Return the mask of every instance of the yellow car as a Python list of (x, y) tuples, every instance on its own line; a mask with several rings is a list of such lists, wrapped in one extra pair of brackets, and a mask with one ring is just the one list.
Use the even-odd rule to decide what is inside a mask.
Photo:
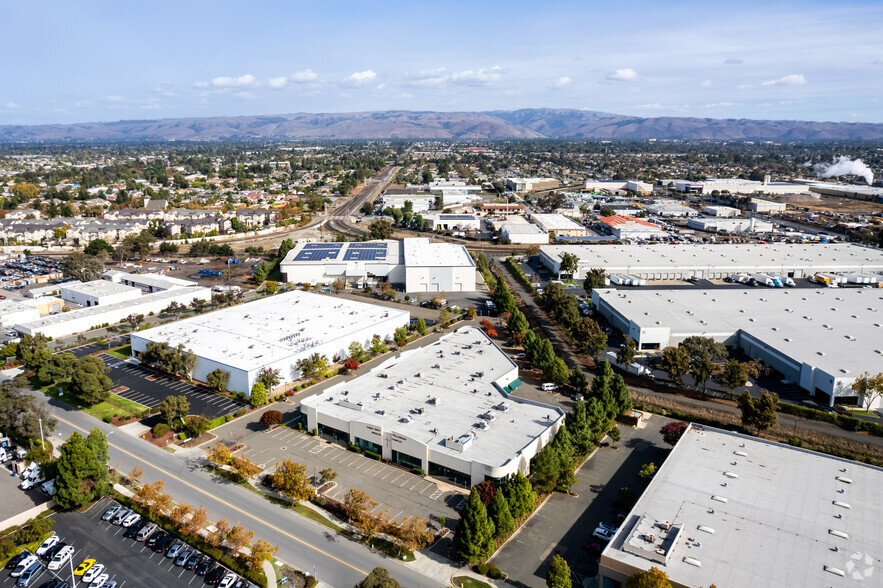
[(95, 564), (96, 560), (94, 559), (85, 559), (74, 571), (74, 575), (79, 575), (81, 576)]

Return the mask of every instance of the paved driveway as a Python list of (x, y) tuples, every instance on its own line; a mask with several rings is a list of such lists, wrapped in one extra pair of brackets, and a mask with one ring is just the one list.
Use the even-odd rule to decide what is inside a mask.
[(185, 395), (190, 403), (190, 414), (202, 414), (212, 418), (232, 413), (245, 405), (228, 398), (140, 365), (126, 362), (102, 352), (98, 357), (104, 361), (110, 369), (109, 374), (115, 388), (121, 387), (126, 388), (117, 394), (122, 397), (152, 408), (158, 407), (168, 395)]

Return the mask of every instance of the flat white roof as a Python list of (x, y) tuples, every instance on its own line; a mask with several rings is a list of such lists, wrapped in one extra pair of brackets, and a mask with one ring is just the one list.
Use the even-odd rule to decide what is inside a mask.
[(532, 214), (530, 218), (546, 231), (567, 230), (586, 230), (586, 227), (567, 216), (560, 214)]
[(880, 530), (880, 505), (883, 469), (722, 430), (691, 425), (662, 465), (601, 557), (601, 569), (621, 569), (623, 564), (645, 570), (655, 566), (667, 574), (672, 583), (685, 586), (760, 587), (857, 586), (879, 584), (879, 559), (883, 549), (883, 534)]
[[(244, 370), (251, 370), (288, 357), (305, 352), (324, 343), (346, 338), (348, 334), (368, 328), (382, 318), (398, 315), (409, 316), (407, 311), (301, 291), (293, 291), (214, 311), (136, 333), (137, 337), (156, 342), (168, 342), (172, 348), (180, 344), (198, 356)], [(180, 295), (181, 290), (171, 290), (166, 293)]]
[(407, 238), (403, 240), (404, 258), (406, 267), (414, 266), (419, 267), (474, 267), (475, 263), (464, 245), (445, 243), (432, 243), (429, 238)]
[(732, 335), (740, 330), (794, 361), (816, 367), (835, 377), (855, 378), (865, 371), (876, 373), (883, 364), (883, 289), (841, 288), (791, 288), (787, 289), (762, 287), (741, 289), (617, 290), (598, 290), (600, 298), (624, 317), (642, 328), (667, 328), (678, 337), (693, 335), (718, 336)]
[(135, 288), (118, 283), (111, 282), (107, 280), (100, 279), (87, 282), (69, 282), (59, 285), (58, 289), (63, 293), (67, 291), (83, 294), (83, 295), (100, 297), (119, 293), (132, 292)]
[[(554, 407), (505, 396), (493, 383), (505, 387), (513, 382), (497, 381), (510, 373), (517, 378), (517, 365), (477, 327), (462, 327), (430, 345), (404, 352), (356, 379), (338, 384), (318, 395), (303, 399), (302, 404), (315, 408), (320, 415), (382, 427), (385, 432), (395, 432), (426, 445), (432, 450), (492, 466), (501, 466), (518, 457), (520, 451), (563, 417), (563, 413)], [(444, 445), (447, 438), (457, 439), (471, 433), (475, 436), (472, 444), (463, 452)], [(483, 421), (489, 425), (485, 430), (478, 426)], [(480, 415), (492, 415), (494, 420), (488, 420)]]
[(195, 281), (191, 281), (171, 276), (148, 273), (139, 274), (123, 272), (116, 270), (111, 270), (105, 273), (105, 278), (115, 277), (122, 279), (149, 286), (168, 288), (173, 287), (186, 287), (199, 285)]
[(883, 251), (852, 244), (797, 244), (773, 243), (769, 244), (723, 244), (621, 245), (617, 246), (595, 245), (553, 245), (541, 246), (542, 253), (558, 262), (565, 251), (574, 254), (579, 258), (580, 266), (587, 268), (595, 267), (619, 269), (629, 267), (645, 270), (710, 269), (721, 271), (749, 267), (782, 273), (794, 268), (837, 267), (844, 271), (883, 272)]
[(507, 222), (500, 224), (500, 230), (509, 234), (546, 234), (546, 232), (539, 226), (525, 222)]
[(328, 243), (322, 242), (298, 243), (287, 255), (281, 264), (321, 265), (345, 263), (378, 263), (401, 264), (403, 260), (401, 241), (391, 240), (375, 240), (377, 241), (359, 242)]

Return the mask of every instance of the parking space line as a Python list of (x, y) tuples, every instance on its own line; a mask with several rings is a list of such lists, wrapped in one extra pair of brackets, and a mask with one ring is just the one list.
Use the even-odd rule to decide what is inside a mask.
[(436, 490), (430, 497), (431, 500), (435, 500), (439, 498), (444, 492), (445, 491), (440, 490)]
[(390, 484), (392, 484), (396, 481), (402, 476), (404, 475), (404, 473), (400, 473), (396, 478), (390, 481)]
[(370, 473), (373, 471), (375, 466), (378, 465), (381, 467), (378, 469), (382, 469), (382, 464), (375, 464), (376, 465), (370, 467), (363, 472), (364, 475), (374, 475)]
[(387, 477), (396, 471), (394, 468), (390, 468), (392, 471), (386, 473), (381, 479), (381, 480), (385, 480), (386, 476)]
[(316, 455), (322, 452), (326, 447), (321, 445), (322, 444), (317, 444), (317, 446), (309, 450), (309, 453)]
[(409, 477), (408, 479), (406, 476), (406, 478), (399, 487), (402, 487), (406, 484), (411, 481)]
[(422, 479), (418, 479), (418, 480), (414, 485), (409, 488), (409, 491), (413, 491), (415, 487), (421, 483), (422, 481)]

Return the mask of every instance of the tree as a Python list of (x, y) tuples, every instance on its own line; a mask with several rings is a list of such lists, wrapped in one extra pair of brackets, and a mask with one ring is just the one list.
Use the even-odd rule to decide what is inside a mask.
[(392, 238), (394, 231), (394, 226), (390, 221), (382, 220), (375, 220), (370, 223), (368, 228), (369, 230), (369, 238), (372, 240), (386, 240)]
[(103, 253), (107, 255), (112, 255), (114, 251), (112, 246), (102, 239), (94, 239), (87, 244), (84, 248), (83, 253), (90, 256), (99, 256)]
[(393, 338), (398, 347), (403, 347), (407, 342), (408, 335), (406, 327), (399, 327), (394, 330)]
[(683, 421), (674, 421), (662, 426), (659, 432), (663, 437), (663, 441), (667, 444), (673, 446), (677, 443), (687, 429), (688, 424)]
[(477, 491), (473, 487), (454, 536), (454, 546), (462, 557), (472, 564), (485, 559), (494, 551), (496, 544), (494, 538), (495, 530), (494, 523), (488, 516), (487, 509), (481, 501)]
[(194, 297), (191, 301), (190, 306), (195, 312), (197, 314), (201, 314), (205, 310), (207, 303), (206, 301), (198, 297)]
[(507, 327), (512, 334), (525, 333), (529, 328), (529, 324), (524, 314), (520, 310), (516, 308), (512, 312), (507, 322)]
[(17, 355), (27, 369), (34, 370), (39, 369), (52, 355), (48, 348), (48, 339), (41, 332), (35, 335), (27, 334), (23, 335), (18, 345)]
[(225, 519), (220, 519), (214, 523), (214, 531), (207, 535), (207, 541), (214, 546), (218, 546), (225, 540), (231, 529), (230, 523)]
[(226, 388), (230, 378), (230, 373), (218, 368), (210, 372), (206, 377), (206, 384), (213, 388), (214, 388), (221, 392), (226, 392)]
[(277, 463), (274, 472), (266, 476), (267, 481), (269, 486), (275, 490), (297, 502), (306, 501), (315, 494), (310, 485), (310, 481), (306, 474), (306, 467), (289, 460), (284, 460), (280, 463)]
[(372, 339), (370, 348), (372, 352), (377, 355), (380, 355), (388, 352), (388, 348), (384, 342), (379, 336), (375, 335)]
[(140, 324), (144, 323), (146, 317), (142, 314), (138, 314), (135, 313), (128, 315), (126, 321), (131, 325), (133, 330), (137, 330)]
[(433, 536), (431, 532), (427, 529), (427, 524), (426, 520), (416, 516), (406, 517), (399, 526), (392, 531), (394, 542), (401, 550), (412, 552), (416, 552), (431, 543)]
[(265, 282), (265, 290), (270, 294), (275, 294), (279, 289), (279, 285), (277, 281), (270, 280)]
[(537, 490), (542, 493), (550, 492), (557, 487), (560, 479), (564, 460), (558, 448), (551, 444), (547, 444), (534, 458), (531, 464), (531, 476), (534, 481)]
[(404, 588), (396, 580), (389, 576), (389, 572), (383, 568), (377, 567), (361, 581), (357, 584), (356, 584), (354, 588)]
[(206, 507), (202, 506), (192, 511), (189, 518), (183, 523), (182, 528), (185, 533), (193, 537), (197, 537), (199, 533), (208, 520), (208, 513)]
[(588, 381), (582, 369), (578, 366), (574, 366), (570, 371), (568, 379), (568, 384), (576, 391), (584, 394), (588, 388)]
[(243, 526), (238, 523), (230, 529), (225, 538), (229, 553), (234, 554), (238, 554), (241, 550), (249, 545), (254, 535), (253, 531), (248, 530)]
[(713, 361), (720, 360), (726, 358), (728, 354), (726, 347), (723, 343), (717, 342), (711, 337), (705, 337), (694, 335), (683, 340), (678, 346), (683, 348), (688, 354), (693, 362), (702, 359), (707, 359)]
[(723, 386), (732, 390), (744, 386), (748, 381), (748, 365), (735, 359), (731, 359), (726, 362), (721, 373), (717, 377), (719, 383)]
[(207, 432), (211, 427), (211, 421), (204, 415), (196, 415), (189, 417), (185, 426), (187, 432), (191, 438), (196, 438)]
[(759, 397), (754, 398), (746, 391), (741, 394), (737, 400), (738, 405), (742, 413), (742, 421), (743, 427), (747, 428), (751, 427), (756, 429), (758, 437), (761, 432), (770, 428), (776, 424), (777, 420), (778, 395), (762, 389)]
[(508, 503), (510, 512), (515, 519), (519, 520), (530, 514), (534, 509), (536, 501), (536, 494), (528, 479), (519, 471), (514, 474), (508, 476), (501, 481), (500, 490), (504, 495)]
[(567, 563), (557, 552), (553, 557), (549, 568), (546, 575), (546, 584), (548, 588), (571, 588), (571, 571)]
[(584, 401), (580, 400), (576, 402), (572, 411), (566, 418), (566, 422), (567, 428), (570, 433), (571, 441), (576, 452), (581, 455), (587, 454), (592, 445), (592, 440), (591, 428), (588, 423), (586, 405)]
[(331, 287), (334, 292), (337, 293), (343, 292), (346, 288), (347, 285), (345, 280), (342, 278), (338, 278), (332, 282)]
[(657, 471), (657, 467), (653, 461), (642, 466), (638, 475), (640, 479), (646, 483), (650, 482)]
[(600, 327), (597, 322), (587, 317), (581, 317), (574, 322), (570, 329), (570, 336), (575, 345), (583, 352), (593, 357), (596, 357), (607, 348), (607, 335)]
[(206, 458), (213, 463), (220, 466), (229, 465), (232, 461), (233, 457), (227, 446), (224, 443), (220, 442), (206, 452)]
[(283, 416), (281, 412), (277, 410), (267, 410), (262, 414), (259, 422), (266, 426), (273, 426), (279, 424), (282, 420)]
[(417, 322), (417, 326), (416, 328), (418, 333), (422, 336), (426, 335), (427, 331), (427, 329), (425, 321), (423, 318), (419, 318)]
[(230, 473), (240, 482), (244, 482), (258, 475), (261, 471), (260, 467), (249, 460), (244, 458), (233, 457), (230, 466)]
[(664, 349), (660, 361), (660, 366), (669, 376), (673, 382), (679, 386), (683, 385), (682, 377), (688, 373), (690, 369), (690, 357), (683, 348), (670, 346)]
[(57, 474), (55, 480), (53, 496), (59, 506), (66, 509), (78, 507), (104, 496), (110, 489), (106, 453), (106, 439), (104, 443), (104, 460), (101, 459), (101, 446), (96, 437), (105, 437), (96, 428), (90, 435), (93, 441), (88, 441), (75, 431), (62, 446), (60, 456), (56, 462)]
[(281, 382), (281, 372), (279, 369), (275, 369), (268, 367), (263, 367), (258, 374), (257, 379), (264, 384), (267, 390), (271, 390), (278, 386)]
[(112, 383), (111, 379), (106, 375), (109, 369), (102, 360), (94, 356), (85, 356), (76, 360), (71, 369), (70, 391), (80, 401), (91, 405), (103, 401), (109, 396)]
[(482, 329), (489, 337), (494, 337), (498, 335), (493, 324), (490, 320), (486, 319), (482, 319), (479, 324)]
[(181, 304), (176, 301), (174, 301), (169, 304), (169, 306), (162, 311), (167, 314), (171, 314), (176, 321), (186, 310), (186, 306)]
[(572, 275), (578, 270), (579, 258), (575, 255), (571, 253), (565, 253), (561, 256), (561, 260), (559, 266), (559, 276), (563, 274)]
[(515, 523), (509, 508), (508, 502), (502, 492), (496, 492), (488, 508), (488, 513), (495, 526), (495, 538), (505, 538), (515, 530)]
[(267, 391), (265, 385), (261, 382), (257, 381), (253, 386), (251, 390), (250, 403), (253, 407), (257, 407), (267, 403), (268, 399)]
[(323, 377), (327, 371), (328, 367), (328, 362), (326, 357), (318, 353), (314, 353), (308, 357), (297, 361), (296, 365), (300, 373), (300, 377), (305, 378), (313, 376), (318, 377)]
[(865, 372), (854, 381), (851, 387), (861, 399), (863, 404), (864, 408), (868, 409), (872, 408), (876, 400), (883, 395), (883, 372), (877, 374), (873, 376), (868, 372)]
[(68, 379), (71, 375), (73, 367), (76, 361), (76, 356), (72, 353), (62, 353), (53, 355), (38, 368), (37, 377), (42, 383), (50, 383)]
[(592, 294), (592, 290), (597, 290), (598, 288), (602, 288), (607, 285), (607, 272), (600, 268), (591, 268), (586, 274), (586, 278), (583, 282), (583, 288), (588, 294)]
[(273, 545), (266, 540), (260, 539), (252, 545), (250, 550), (251, 552), (247, 559), (248, 565), (250, 569), (258, 569), (264, 564), (262, 563), (269, 560), (278, 552), (279, 547)]
[(336, 472), (330, 468), (326, 468), (319, 470), (319, 475), (321, 482), (332, 481), (338, 476)]
[(184, 419), (189, 413), (190, 405), (186, 395), (177, 396), (169, 395), (161, 403), (159, 409), (164, 421), (171, 426), (176, 418)]
[(357, 341), (353, 341), (349, 346), (348, 351), (348, 357), (358, 362), (364, 361), (365, 357), (365, 351), (361, 343)]
[(388, 517), (387, 512), (383, 512), (379, 514), (371, 514), (378, 504), (362, 491), (356, 489), (352, 489), (345, 494), (344, 508), (352, 523), (357, 528), (364, 538), (370, 540), (386, 526)]
[(667, 574), (655, 567), (651, 567), (649, 570), (637, 572), (630, 577), (626, 584), (626, 588), (674, 588), (668, 579)]
[(65, 257), (62, 261), (65, 275), (72, 277), (84, 282), (100, 279), (102, 277), (104, 269), (104, 262), (101, 256), (92, 256), (79, 252), (75, 252)]
[(692, 376), (697, 387), (701, 385), (704, 393), (707, 387), (707, 381), (711, 376), (716, 366), (711, 360), (703, 357), (691, 362), (690, 366), (690, 375)]
[(621, 365), (626, 367), (633, 362), (637, 354), (637, 343), (626, 334), (624, 337), (624, 342), (617, 352), (617, 362)]

